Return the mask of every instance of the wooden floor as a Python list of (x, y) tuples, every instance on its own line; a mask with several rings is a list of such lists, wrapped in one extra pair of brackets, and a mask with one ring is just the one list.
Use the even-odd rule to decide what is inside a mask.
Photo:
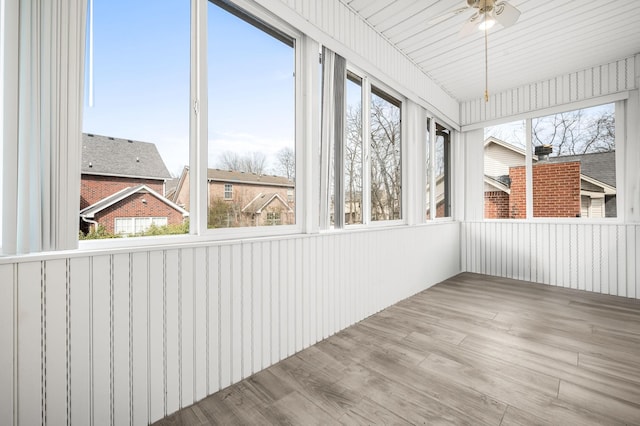
[(241, 382), (215, 394), (157, 423), (162, 425), (249, 424), (370, 424), (539, 425), (640, 424), (640, 301), (466, 273), (452, 278), (395, 305)]

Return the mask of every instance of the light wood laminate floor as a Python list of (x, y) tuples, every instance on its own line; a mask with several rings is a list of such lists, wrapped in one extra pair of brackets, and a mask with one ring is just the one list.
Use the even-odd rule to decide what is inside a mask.
[(640, 301), (468, 273), (464, 273), (439, 284), (362, 321), (291, 357), (160, 421), (158, 425), (246, 424), (331, 424), (570, 425), (640, 425)]

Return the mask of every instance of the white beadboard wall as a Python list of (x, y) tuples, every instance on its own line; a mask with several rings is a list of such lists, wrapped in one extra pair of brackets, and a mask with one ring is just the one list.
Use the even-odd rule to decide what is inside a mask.
[(518, 221), (486, 221), (482, 222), (466, 222), (461, 225), (461, 255), (462, 269), (466, 271), (535, 282), (551, 285), (631, 298), (640, 298), (640, 224), (626, 224), (530, 223)]
[(459, 222), (310, 235), (240, 242), (189, 245), (141, 250), (39, 256), (0, 263), (0, 417), (3, 424), (145, 425), (220, 390), (396, 302), (460, 272)]
[(488, 103), (480, 98), (460, 103), (460, 121), (462, 127), (484, 122), (499, 121), (508, 117), (521, 115), (544, 109), (578, 102), (637, 89), (636, 72), (636, 55), (584, 70), (515, 88), (491, 95)]
[(454, 126), (459, 125), (459, 103), (432, 80), (418, 66), (391, 44), (388, 40), (378, 33), (350, 8), (339, 0), (327, 1), (303, 0), (256, 0), (256, 2), (315, 39), (346, 57), (350, 63), (362, 68), (406, 96), (411, 97), (441, 119)]

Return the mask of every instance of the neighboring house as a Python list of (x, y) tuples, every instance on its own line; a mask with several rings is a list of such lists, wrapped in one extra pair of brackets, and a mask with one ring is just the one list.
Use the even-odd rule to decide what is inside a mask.
[[(533, 211), (535, 217), (585, 217), (596, 218), (616, 216), (615, 152), (606, 152), (544, 158), (533, 154)], [(526, 218), (525, 183), (525, 150), (509, 144), (491, 136), (485, 142), (484, 182), (485, 218)]]
[[(294, 182), (285, 177), (216, 169), (208, 169), (207, 174), (209, 206), (209, 225), (215, 227), (253, 226), (272, 225), (283, 225), (295, 223), (295, 215)], [(190, 179), (189, 168), (185, 167), (169, 200), (189, 211), (189, 188)]]
[(83, 134), (82, 153), (80, 215), (80, 230), (86, 233), (99, 225), (103, 226), (108, 233), (128, 235), (144, 231), (152, 224), (160, 226), (164, 225), (179, 224), (188, 216), (188, 212), (164, 197), (166, 181), (171, 177), (155, 145), (151, 143), (87, 134)]

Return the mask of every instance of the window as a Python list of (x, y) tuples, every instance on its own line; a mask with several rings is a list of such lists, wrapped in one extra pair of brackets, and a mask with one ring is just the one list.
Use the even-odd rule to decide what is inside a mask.
[(114, 229), (114, 234), (119, 235), (129, 235), (140, 234), (146, 231), (148, 231), (151, 226), (162, 227), (168, 225), (168, 217), (121, 217), (115, 218)]
[(231, 184), (224, 184), (224, 199), (229, 200), (231, 200), (233, 197), (233, 185)]
[(362, 210), (363, 198), (363, 142), (362, 133), (363, 129), (362, 112), (362, 80), (352, 73), (348, 73), (346, 85), (346, 122), (344, 171), (345, 207), (345, 223), (346, 225), (363, 223)]
[[(609, 104), (594, 107), (559, 113), (530, 120), (531, 140), (525, 140), (525, 120), (485, 129), (485, 218), (527, 218), (534, 217), (575, 218), (601, 218), (617, 216), (616, 164), (615, 159), (615, 104)], [(527, 169), (530, 169), (531, 189), (526, 184)], [(529, 207), (526, 199), (533, 203)], [(529, 160), (526, 151), (530, 150)]]
[(216, 178), (233, 179), (233, 195), (225, 184), (223, 200), (219, 191), (210, 190), (208, 204), (208, 228), (242, 227), (283, 224), (281, 219), (259, 220), (259, 214), (267, 209), (281, 209), (288, 212), (286, 223), (295, 225), (295, 40), (275, 27), (223, 1), (209, 1), (208, 6), (208, 164), (209, 185), (216, 185)]
[(267, 212), (266, 225), (281, 225), (281, 213), (279, 212)]
[[(87, 30), (86, 54), (85, 103), (83, 111), (83, 124), (80, 209), (83, 210), (115, 200), (125, 189), (145, 186), (171, 202), (188, 207), (189, 199), (182, 200), (177, 190), (178, 177), (189, 163), (189, 148), (190, 18), (190, 6), (181, 2), (170, 2), (113, 0), (93, 2), (95, 10), (88, 12), (93, 19)], [(113, 213), (124, 218), (115, 233), (136, 234), (150, 218), (166, 214), (162, 211), (153, 211), (154, 206), (166, 207), (165, 203), (150, 204), (140, 218), (134, 220), (132, 212), (124, 210), (126, 203), (113, 204), (122, 211)], [(80, 230), (84, 234), (97, 230), (93, 219), (80, 216)], [(113, 220), (105, 217), (96, 223), (103, 229), (114, 229)], [(182, 225), (182, 214), (176, 214), (168, 224)], [(96, 232), (92, 237), (111, 236)]]
[(433, 168), (431, 154), (432, 150), (431, 145), (431, 135), (432, 131), (431, 127), (432, 123), (434, 123), (432, 119), (428, 118), (427, 117), (426, 136), (425, 154), (426, 158), (425, 166), (426, 174), (426, 212), (425, 219), (429, 221), (432, 217), (431, 212), (431, 184), (433, 177), (431, 176)]
[(451, 186), (450, 177), (451, 177), (450, 164), (451, 131), (436, 122), (435, 155), (434, 161), (435, 175), (435, 183), (434, 183), (436, 207), (435, 214), (436, 218), (447, 217), (451, 216), (450, 206), (451, 202), (450, 190)]
[(393, 220), (401, 218), (401, 193), (402, 189), (401, 150), (401, 137), (400, 102), (389, 95), (372, 86), (371, 92), (370, 115), (370, 131), (371, 207), (371, 221)]
[(490, 219), (519, 219), (526, 217), (526, 179), (525, 166), (526, 162), (525, 131), (525, 122), (521, 120), (502, 125), (485, 128), (484, 155), (484, 217)]
[(534, 153), (532, 166), (533, 186), (533, 217), (578, 217), (593, 218), (616, 217), (617, 213), (616, 199), (615, 128), (615, 108), (613, 103), (596, 107), (560, 113), (532, 120), (532, 148)]

